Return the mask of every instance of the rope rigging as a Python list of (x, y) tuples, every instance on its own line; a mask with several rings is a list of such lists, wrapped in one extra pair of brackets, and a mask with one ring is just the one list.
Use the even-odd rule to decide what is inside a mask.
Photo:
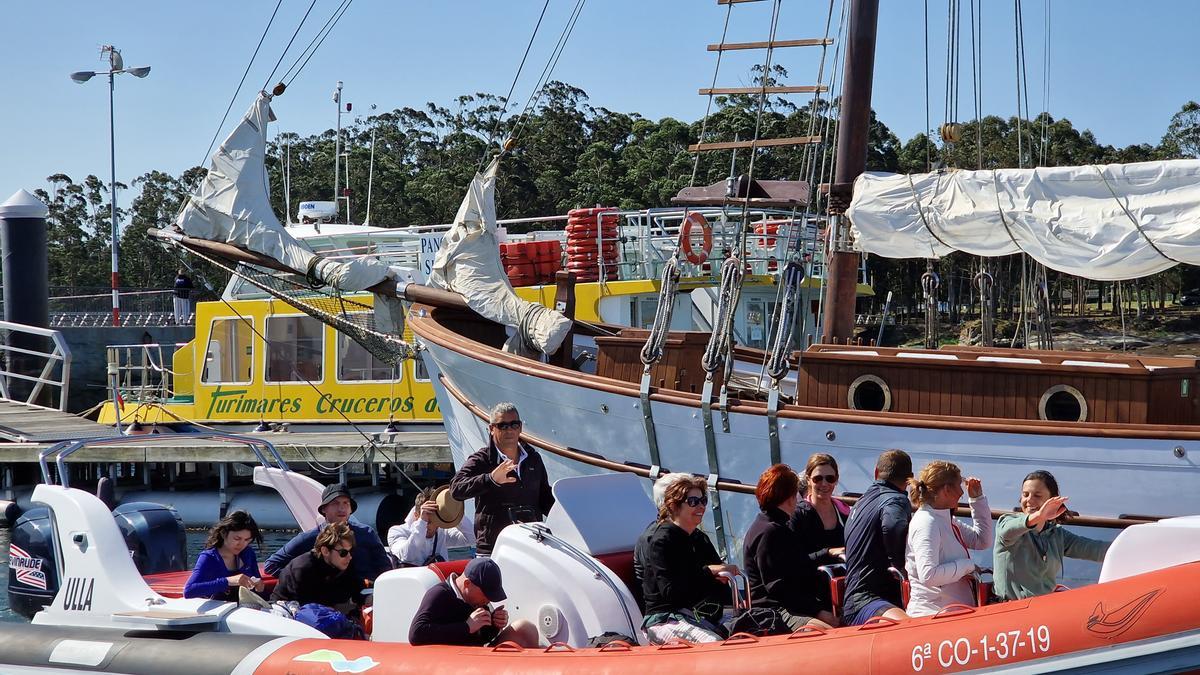
[(477, 172), (482, 171), (487, 159), (488, 150), (500, 127), (518, 81), (544, 18), (550, 0), (545, 0), (544, 4), (524, 52), (509, 89), (503, 100), (504, 105), (486, 141), (485, 146)]

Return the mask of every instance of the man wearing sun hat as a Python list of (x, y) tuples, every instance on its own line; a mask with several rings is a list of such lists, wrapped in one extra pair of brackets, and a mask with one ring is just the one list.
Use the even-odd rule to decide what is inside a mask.
[(464, 504), (450, 495), (449, 486), (425, 488), (418, 495), (414, 506), (403, 523), (390, 527), (387, 534), (387, 544), (390, 551), (400, 562), (401, 567), (420, 566), (448, 560), (448, 549), (473, 546), (475, 542), (472, 521), (464, 516)]
[(299, 533), (280, 549), (268, 558), (264, 565), (265, 572), (277, 577), (292, 559), (313, 550), (317, 537), (321, 530), (331, 523), (347, 523), (354, 535), (356, 544), (353, 559), (353, 570), (361, 580), (373, 582), (378, 575), (392, 567), (380, 538), (372, 528), (349, 518), (358, 506), (344, 483), (328, 485), (324, 490), (317, 510), (326, 520), (316, 528)]
[(470, 561), (461, 575), (451, 574), (449, 578), (426, 591), (410, 627), (409, 642), (413, 645), (447, 645), (480, 646), (512, 641), (526, 648), (537, 647), (539, 642), (537, 627), (526, 620), (511, 621), (503, 603), (508, 598), (503, 587), (500, 566), (491, 558), (476, 558)]

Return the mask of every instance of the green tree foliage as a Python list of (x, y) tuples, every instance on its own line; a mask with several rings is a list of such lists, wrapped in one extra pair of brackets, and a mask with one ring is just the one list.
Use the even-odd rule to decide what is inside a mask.
[[(369, 220), (373, 226), (396, 227), (450, 222), (471, 177), (508, 137), (517, 141), (504, 161), (496, 190), (500, 218), (554, 215), (597, 204), (629, 209), (666, 206), (683, 187), (715, 183), (749, 171), (752, 158), (749, 150), (688, 153), (688, 144), (765, 138), (817, 135), (824, 140), (816, 145), (761, 149), (752, 159), (756, 178), (828, 181), (833, 169), (838, 102), (741, 95), (715, 97), (707, 120), (647, 119), (638, 114), (593, 107), (583, 89), (551, 81), (529, 109), (489, 93), (466, 94), (443, 106), (433, 103), (355, 118), (342, 129), (342, 188), (349, 187), (351, 221), (363, 222), (367, 215), (368, 174), (375, 149)], [(1032, 120), (990, 116), (961, 124), (961, 141), (950, 145), (920, 133), (904, 143), (871, 113), (867, 169), (879, 171), (924, 172), (928, 166), (966, 169), (1143, 161), (1200, 155), (1200, 104), (1189, 102), (1173, 117), (1163, 142), (1118, 148), (1099, 143), (1090, 131), (1076, 129), (1071, 121), (1043, 114)], [(37, 192), (50, 206), (51, 274), (53, 285), (107, 286), (109, 263), (107, 184), (90, 175), (80, 184), (61, 174), (49, 177), (50, 189)], [(134, 197), (123, 214), (122, 274), (126, 286), (168, 286), (179, 260), (146, 237), (146, 228), (167, 226), (203, 174), (198, 167), (177, 177), (153, 170), (132, 181)], [(272, 201), (282, 221), (288, 195), (293, 217), (300, 201), (333, 199), (335, 131), (331, 129), (313, 135), (279, 134), (269, 146), (268, 175)], [(918, 306), (924, 261), (895, 261), (871, 257), (868, 268), (880, 297), (892, 289), (900, 306)], [(939, 295), (970, 296), (969, 281), (980, 267), (976, 259), (956, 253), (936, 264), (944, 280)], [(994, 265), (999, 295), (1009, 304), (1020, 275), (1020, 263), (1006, 260)], [(756, 68), (750, 73), (754, 84), (781, 84), (789, 77), (786, 69), (775, 65), (768, 73)], [(225, 279), (214, 270), (201, 270), (201, 278), (219, 287)], [(1051, 274), (1051, 286), (1069, 283)], [(515, 231), (552, 225), (513, 226)]]
[(1194, 101), (1189, 101), (1171, 119), (1166, 136), (1163, 140), (1164, 145), (1169, 145), (1176, 149), (1184, 156), (1195, 158), (1200, 158), (1200, 104)]

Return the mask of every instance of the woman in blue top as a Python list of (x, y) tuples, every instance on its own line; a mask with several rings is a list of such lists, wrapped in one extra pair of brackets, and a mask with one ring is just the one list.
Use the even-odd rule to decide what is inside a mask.
[(249, 588), (261, 593), (264, 589), (254, 549), (249, 545), (252, 541), (261, 546), (262, 538), (259, 528), (251, 516), (243, 511), (235, 511), (218, 522), (210, 531), (203, 550), (198, 556), (193, 572), (184, 587), (184, 598), (204, 598), (237, 601), (239, 587)]

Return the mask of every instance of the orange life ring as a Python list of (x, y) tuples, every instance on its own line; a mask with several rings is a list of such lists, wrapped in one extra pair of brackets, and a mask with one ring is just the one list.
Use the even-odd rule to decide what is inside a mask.
[[(704, 263), (707, 259), (711, 251), (713, 242), (711, 226), (703, 215), (697, 212), (692, 212), (687, 214), (683, 222), (681, 232), (681, 243), (682, 249), (688, 261), (697, 265)], [(701, 228), (703, 239), (702, 249), (698, 252), (693, 249), (691, 238), (692, 229), (697, 226)]]

